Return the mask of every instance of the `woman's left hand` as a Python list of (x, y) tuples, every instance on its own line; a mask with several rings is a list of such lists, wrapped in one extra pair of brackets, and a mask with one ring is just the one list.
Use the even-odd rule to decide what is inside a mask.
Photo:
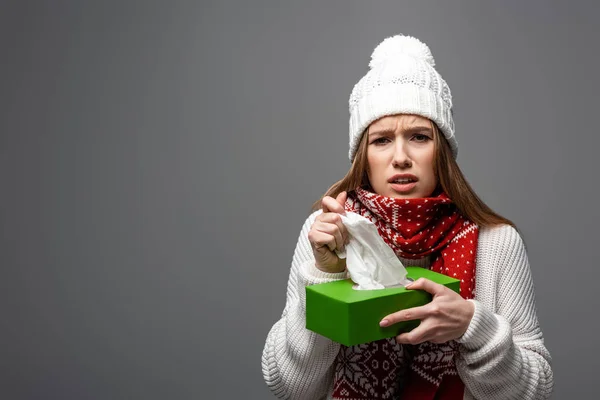
[(427, 341), (435, 343), (443, 343), (460, 337), (465, 333), (474, 314), (474, 304), (462, 298), (459, 294), (444, 286), (424, 278), (420, 278), (406, 287), (411, 290), (422, 289), (433, 295), (432, 301), (423, 306), (402, 310), (384, 317), (379, 325), (385, 327), (399, 322), (411, 320), (421, 320), (420, 325), (409, 332), (400, 334), (396, 338), (398, 343), (417, 344)]

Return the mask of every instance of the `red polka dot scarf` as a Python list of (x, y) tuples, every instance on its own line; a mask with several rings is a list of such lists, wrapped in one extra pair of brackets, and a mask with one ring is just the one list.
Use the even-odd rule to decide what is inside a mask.
[[(399, 257), (413, 259), (431, 256), (431, 270), (460, 279), (460, 293), (466, 299), (474, 298), (475, 292), (475, 264), (478, 234), (478, 227), (458, 213), (457, 208), (444, 192), (434, 197), (410, 199), (399, 199), (382, 196), (360, 188), (349, 194), (345, 209), (359, 214), (371, 220), (376, 226), (380, 235)], [(333, 399), (463, 399), (464, 387), (457, 373), (454, 360), (458, 353), (458, 344), (454, 341), (438, 344), (427, 342), (414, 346), (400, 345), (393, 338), (349, 347), (342, 346), (336, 361), (333, 395)]]

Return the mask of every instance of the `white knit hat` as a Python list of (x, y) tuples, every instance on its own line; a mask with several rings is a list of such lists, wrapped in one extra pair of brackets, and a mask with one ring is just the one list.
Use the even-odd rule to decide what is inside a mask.
[(349, 100), (349, 109), (350, 113), (349, 128), (350, 147), (349, 158), (353, 160), (362, 134), (373, 121), (385, 116), (397, 114), (416, 114), (427, 118), (435, 122), (448, 141), (455, 159), (458, 152), (458, 144), (454, 135), (454, 124), (452, 114), (452, 99), (450, 89), (439, 73), (434, 69), (435, 61), (427, 45), (414, 37), (398, 35), (383, 40), (373, 51), (369, 65), (370, 70), (354, 87)]

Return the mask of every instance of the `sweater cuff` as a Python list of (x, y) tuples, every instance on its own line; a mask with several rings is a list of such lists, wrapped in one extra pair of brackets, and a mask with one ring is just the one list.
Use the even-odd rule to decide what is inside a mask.
[(474, 350), (481, 347), (492, 339), (498, 329), (498, 322), (494, 314), (490, 312), (478, 301), (471, 299), (467, 301), (470, 301), (474, 304), (475, 308), (474, 314), (466, 332), (460, 337), (456, 341), (462, 344), (466, 348), (470, 350)]
[(348, 277), (346, 270), (339, 273), (330, 273), (324, 272), (316, 268), (314, 261), (307, 261), (302, 265), (300, 269), (300, 273), (301, 277), (304, 281), (305, 286), (322, 283), (345, 279)]

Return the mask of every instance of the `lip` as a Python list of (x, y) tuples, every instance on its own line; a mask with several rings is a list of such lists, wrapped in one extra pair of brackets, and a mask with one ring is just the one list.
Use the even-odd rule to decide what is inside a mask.
[(402, 184), (392, 183), (391, 186), (393, 190), (399, 193), (405, 194), (413, 190), (418, 182), (410, 182), (412, 183)]
[[(417, 177), (411, 174), (396, 174), (387, 181), (390, 183), (393, 190), (398, 193), (404, 194), (408, 193), (414, 189), (417, 183), (418, 179)], [(397, 183), (392, 183), (397, 179), (403, 179), (401, 178), (407, 179), (411, 179), (413, 182), (403, 184)]]
[[(414, 183), (419, 180), (418, 179), (417, 177), (411, 174), (397, 174), (388, 179), (388, 183), (392, 183), (394, 180), (398, 179), (402, 179), (402, 178), (406, 179), (407, 178), (412, 180), (413, 182), (409, 183), (411, 184)], [(397, 184), (395, 185), (399, 185), (401, 184)], [(404, 184), (407, 185), (409, 184)]]

